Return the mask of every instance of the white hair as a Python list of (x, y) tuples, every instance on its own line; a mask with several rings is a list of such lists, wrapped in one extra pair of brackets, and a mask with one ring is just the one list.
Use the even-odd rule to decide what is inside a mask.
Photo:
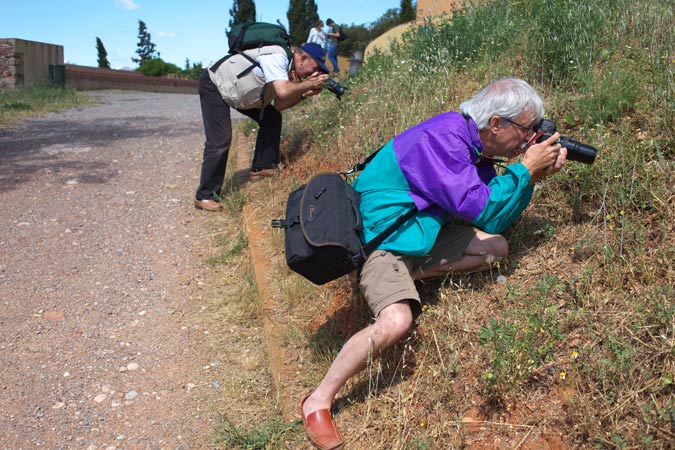
[(508, 119), (515, 119), (528, 109), (534, 114), (535, 121), (540, 121), (544, 116), (544, 111), (542, 99), (532, 86), (520, 79), (514, 78), (500, 78), (487, 86), (472, 98), (460, 104), (460, 112), (471, 117), (476, 123), (479, 130), (487, 128), (491, 117), (496, 116)]

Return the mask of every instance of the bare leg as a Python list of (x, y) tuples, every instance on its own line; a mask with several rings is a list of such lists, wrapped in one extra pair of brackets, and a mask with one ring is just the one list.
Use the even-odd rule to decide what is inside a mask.
[(411, 309), (407, 301), (402, 301), (389, 306), (382, 310), (374, 323), (358, 332), (347, 341), (330, 367), (320, 384), (305, 402), (303, 406), (305, 417), (318, 409), (330, 409), (335, 396), (347, 380), (365, 368), (368, 362), (378, 357), (382, 351), (390, 347), (404, 337), (412, 325), (413, 318)]
[(442, 261), (438, 266), (417, 273), (414, 279), (421, 279), (442, 276), (450, 272), (467, 272), (484, 270), (490, 267), (491, 263), (497, 262), (508, 255), (508, 243), (504, 237), (500, 235), (492, 235), (479, 230), (476, 235), (469, 244), (463, 255), (460, 259), (449, 262)]

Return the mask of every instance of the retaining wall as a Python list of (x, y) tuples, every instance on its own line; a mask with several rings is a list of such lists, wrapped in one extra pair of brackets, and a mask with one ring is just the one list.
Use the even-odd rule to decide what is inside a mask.
[(65, 86), (80, 90), (95, 90), (110, 89), (133, 90), (157, 92), (188, 93), (197, 93), (197, 81), (184, 79), (163, 77), (150, 77), (136, 72), (120, 70), (107, 69), (65, 64)]

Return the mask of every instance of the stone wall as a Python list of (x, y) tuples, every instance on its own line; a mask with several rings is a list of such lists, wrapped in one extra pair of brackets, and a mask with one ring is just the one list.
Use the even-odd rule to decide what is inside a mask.
[(63, 46), (11, 38), (0, 39), (0, 91), (30, 86), (49, 81), (49, 64), (63, 64), (64, 58)]

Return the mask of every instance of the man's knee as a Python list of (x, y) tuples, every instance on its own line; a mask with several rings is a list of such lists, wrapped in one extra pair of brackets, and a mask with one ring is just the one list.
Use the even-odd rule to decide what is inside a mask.
[(409, 301), (402, 301), (383, 309), (378, 316), (376, 324), (377, 332), (384, 334), (386, 341), (398, 341), (409, 331), (413, 323), (413, 316)]
[(477, 255), (475, 254), (483, 255), (488, 259), (484, 262), (492, 262), (507, 257), (509, 252), (508, 241), (501, 235), (493, 235), (482, 232), (479, 232), (477, 236), (469, 245), (467, 253)]
[(497, 258), (503, 258), (507, 257), (509, 253), (509, 249), (508, 242), (503, 236), (499, 235), (495, 235), (490, 241), (491, 250), (488, 253), (492, 254)]

